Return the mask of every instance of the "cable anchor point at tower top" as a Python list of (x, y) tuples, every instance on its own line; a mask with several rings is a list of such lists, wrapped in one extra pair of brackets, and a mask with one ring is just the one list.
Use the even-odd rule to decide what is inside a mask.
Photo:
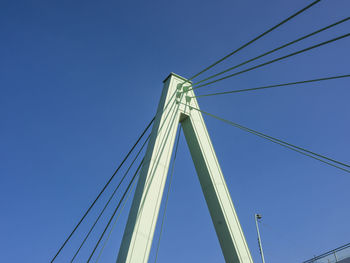
[(186, 103), (190, 103), (191, 99), (191, 96), (182, 96), (189, 93), (188, 92), (191, 86), (184, 86), (184, 83), (179, 83), (178, 85), (177, 83), (176, 94), (176, 102), (177, 104), (181, 102), (182, 98), (185, 97), (185, 101)]

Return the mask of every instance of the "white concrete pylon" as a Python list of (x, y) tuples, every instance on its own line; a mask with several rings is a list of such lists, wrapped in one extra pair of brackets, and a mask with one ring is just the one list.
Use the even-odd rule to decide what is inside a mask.
[(172, 73), (164, 80), (164, 86), (161, 97), (146, 154), (125, 230), (118, 256), (117, 263), (144, 263), (148, 261), (164, 188), (179, 122), (182, 126), (205, 198), (221, 247), (226, 263), (253, 263), (252, 259), (242, 230), (213, 147), (204, 122), (202, 115), (199, 111), (191, 109), (191, 107), (200, 109), (195, 98), (187, 99), (194, 96), (193, 89), (183, 93), (190, 84), (184, 78)]

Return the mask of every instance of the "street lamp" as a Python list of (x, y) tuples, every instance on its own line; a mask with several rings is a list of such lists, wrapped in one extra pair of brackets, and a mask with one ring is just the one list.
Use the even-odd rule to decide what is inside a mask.
[(258, 242), (260, 254), (261, 254), (262, 262), (265, 263), (263, 251), (261, 240), (260, 233), (258, 225), (258, 220), (262, 219), (262, 216), (259, 214), (255, 214), (255, 219), (257, 232), (258, 238)]

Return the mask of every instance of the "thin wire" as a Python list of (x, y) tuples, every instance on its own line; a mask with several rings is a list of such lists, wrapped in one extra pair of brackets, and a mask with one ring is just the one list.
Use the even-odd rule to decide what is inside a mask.
[(322, 0), (317, 0), (300, 10), (281, 22), (274, 26), (258, 36), (246, 43), (237, 49), (233, 51), (227, 55), (217, 61), (201, 71), (190, 78), (189, 80), (192, 80), (213, 67), (218, 64), (225, 60), (234, 54), (261, 38), (275, 29), (279, 27), (293, 18), (310, 8), (321, 1)]
[[(156, 118), (158, 114), (162, 114), (169, 105), (169, 104), (172, 100), (172, 99), (176, 93), (176, 90), (171, 96), (168, 102), (165, 106), (161, 111), (157, 112), (154, 118)], [(168, 118), (168, 114), (167, 114), (164, 121)], [(159, 128), (162, 129), (162, 126)], [(147, 139), (149, 139), (148, 137)]]
[(155, 260), (155, 263), (157, 262), (158, 255), (160, 244), (161, 237), (162, 235), (165, 218), (168, 202), (170, 190), (174, 172), (174, 168), (177, 154), (178, 148), (181, 132), (181, 126), (180, 126), (177, 137), (177, 139), (174, 156), (172, 164), (170, 177), (169, 179), (169, 183), (167, 191), (164, 210), (161, 225), (160, 232), (157, 244)]
[[(148, 168), (150, 169), (150, 171), (156, 166), (153, 166), (158, 164), (160, 159), (158, 157), (160, 156), (158, 156), (162, 150), (163, 149), (159, 149), (161, 150), (156, 153), (157, 156), (153, 159), (155, 159), (155, 161), (152, 166), (152, 167)], [(177, 109), (174, 111), (172, 112), (174, 113), (171, 122), (176, 119), (177, 114), (176, 113), (179, 107), (179, 105), (177, 102)], [(167, 128), (168, 130), (167, 134), (164, 138), (162, 138), (166, 140), (169, 134), (170, 130), (169, 130), (171, 125), (170, 124), (172, 123), (168, 123), (166, 130)], [(151, 180), (152, 182), (152, 178), (146, 178), (146, 184), (144, 185), (149, 185), (145, 188), (148, 188), (144, 191), (146, 191), (150, 190), (148, 189), (150, 184), (148, 184), (149, 182), (147, 181)], [(145, 203), (141, 199), (141, 212), (139, 213), (142, 213), (142, 208), (144, 204)], [(180, 94), (180, 99), (182, 98), (183, 94)], [(162, 143), (160, 144), (164, 146), (164, 144)], [(162, 146), (161, 148), (163, 148)], [(136, 230), (137, 232), (137, 229)]]
[(126, 171), (123, 176), (119, 183), (109, 198), (107, 202), (101, 211), (94, 223), (85, 237), (81, 244), (72, 258), (70, 262), (72, 263), (85, 243), (88, 238), (96, 225), (104, 212), (115, 195), (120, 186), (123, 182), (133, 165), (142, 151), (144, 147), (148, 141), (150, 137), (150, 135), (149, 135), (141, 147)]
[(98, 262), (104, 250), (109, 239), (111, 235), (111, 234), (115, 228), (117, 222), (128, 200), (136, 184), (136, 181), (134, 181), (130, 189), (122, 206), (121, 209), (118, 214), (115, 220), (114, 221), (112, 228), (111, 228), (105, 241), (104, 242), (102, 247), (95, 262), (96, 263)]
[(110, 183), (117, 173), (129, 156), (138, 143), (144, 135), (154, 121), (157, 115), (157, 114), (161, 114), (168, 106), (172, 99), (175, 95), (177, 91), (175, 91), (171, 96), (171, 97), (166, 105), (162, 110), (161, 112), (157, 112), (155, 116), (153, 117), (151, 121), (130, 150), (111, 177), (107, 182), (96, 198), (92, 203), (83, 216), (77, 224), (73, 230), (61, 246), (55, 255), (49, 263), (53, 263), (62, 250), (75, 232), (79, 226), (85, 218), (97, 201)]
[(118, 204), (106, 226), (98, 241), (89, 257), (87, 261), (87, 263), (90, 262), (91, 259), (98, 246), (102, 239), (109, 226), (113, 219), (121, 204), (124, 199), (126, 194), (135, 178), (138, 173), (139, 170), (143, 163), (144, 159), (140, 162), (140, 163), (131, 180), (125, 191)]
[(196, 98), (212, 96), (229, 94), (236, 93), (244, 92), (249, 91), (266, 89), (270, 88), (287, 86), (294, 85), (303, 84), (307, 83), (323, 81), (328, 80), (338, 79), (343, 78), (350, 77), (350, 74), (346, 74), (348, 75), (342, 75), (316, 79), (308, 80), (294, 82), (279, 84), (265, 86), (261, 86), (259, 87), (246, 89), (234, 90), (230, 91), (213, 93), (201, 95), (193, 96), (190, 97), (192, 98)]
[[(341, 162), (332, 159), (322, 155), (318, 154), (297, 146), (291, 144), (281, 140), (248, 128), (228, 120), (222, 118), (212, 114), (196, 108), (190, 106), (191, 108), (200, 112), (207, 115), (224, 122), (238, 128), (268, 140), (275, 143), (292, 150), (300, 153), (327, 164), (347, 172), (350, 173), (350, 170), (348, 170), (339, 166), (316, 157), (314, 156), (318, 156), (331, 161), (342, 165), (348, 167), (350, 167), (350, 166)], [(185, 104), (180, 102), (180, 103), (185, 105)]]
[(341, 165), (346, 167), (350, 167), (350, 165), (348, 165), (344, 163), (338, 161), (323, 155), (313, 152), (301, 147), (291, 144), (287, 142), (273, 137), (262, 133), (255, 130), (250, 129), (241, 125), (237, 124), (239, 126), (243, 129), (245, 129), (249, 131), (260, 135), (270, 139), (278, 142), (289, 146), (308, 153), (319, 157), (330, 161)]
[(239, 64), (220, 72), (204, 79), (193, 84), (191, 85), (193, 86), (197, 85), (208, 80), (218, 76), (249, 63), (265, 56), (273, 53), (286, 47), (296, 43), (307, 38), (322, 32), (347, 21), (350, 19), (350, 17), (346, 17), (348, 18), (343, 19), (332, 24), (328, 26), (322, 28), (311, 33), (301, 37), (293, 41), (287, 43), (283, 45), (264, 53), (251, 59), (245, 61)]
[(77, 224), (66, 240), (64, 242), (50, 262), (51, 263), (53, 262), (65, 246), (77, 229), (82, 222), (95, 204), (115, 176), (124, 163), (128, 158), (131, 153), (142, 138), (153, 122), (154, 122), (155, 118), (154, 116), (153, 118), (144, 130), (136, 142), (129, 151), (123, 160), (110, 178), (100, 192), (96, 198), (92, 203), (83, 216)]
[(193, 87), (188, 90), (193, 90), (218, 82), (241, 74), (270, 64), (293, 56), (310, 50), (319, 47), (336, 41), (350, 36), (350, 33), (348, 33), (329, 40), (309, 47), (289, 54), (269, 61), (249, 68), (226, 76), (209, 82), (203, 84), (198, 86)]

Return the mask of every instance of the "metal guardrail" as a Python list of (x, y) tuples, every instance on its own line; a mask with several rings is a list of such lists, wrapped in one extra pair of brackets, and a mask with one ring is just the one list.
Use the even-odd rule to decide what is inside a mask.
[[(350, 262), (350, 243), (347, 244), (332, 250), (313, 258), (303, 262), (304, 263), (338, 263), (336, 262), (342, 263), (342, 262), (346, 263)], [(349, 258), (349, 261), (345, 260)]]

